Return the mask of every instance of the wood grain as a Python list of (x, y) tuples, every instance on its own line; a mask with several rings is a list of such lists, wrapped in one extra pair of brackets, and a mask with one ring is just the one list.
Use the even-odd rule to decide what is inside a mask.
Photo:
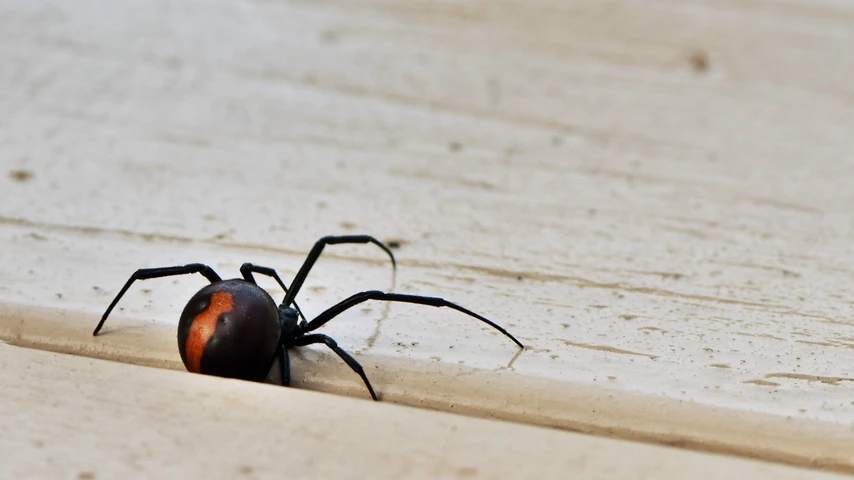
[[(344, 317), (327, 331), (363, 359), (397, 357), (423, 364), (509, 370), (523, 378), (698, 406), (691, 416), (718, 409), (773, 415), (781, 426), (796, 418), (843, 430), (854, 421), (852, 397), (852, 239), (854, 89), (851, 85), (854, 6), (832, 1), (740, 2), (554, 2), (351, 2), (249, 1), (127, 2), (38, 0), (0, 4), (0, 141), (2, 145), (0, 302), (12, 308), (38, 306), (68, 314), (69, 330), (86, 330), (134, 268), (201, 261), (235, 272), (241, 262), (267, 263), (292, 276), (316, 237), (331, 233), (367, 233), (402, 243), (398, 276), (393, 284), (381, 255), (361, 248), (336, 248), (310, 279), (300, 305), (314, 314), (352, 291), (375, 288), (449, 297), (505, 325), (531, 347), (514, 360), (512, 345), (451, 313), (399, 306), (372, 305)], [(140, 286), (115, 320), (173, 326), (184, 301), (199, 285), (197, 278)], [(4, 331), (40, 331), (40, 348), (104, 353), (97, 340), (44, 335), (35, 310), (3, 318)], [(142, 329), (118, 332), (140, 342), (112, 352), (115, 358), (145, 357)], [(471, 391), (461, 394), (470, 407), (486, 403)], [(143, 363), (163, 362), (160, 346)], [(804, 451), (776, 445), (781, 457)], [(835, 436), (813, 448), (843, 444)], [(660, 425), (668, 424), (669, 411), (658, 411)], [(833, 461), (854, 466), (851, 454)], [(661, 431), (644, 425), (650, 438)]]
[(28, 350), (0, 344), (0, 375), (5, 393), (0, 399), (0, 452), (6, 452), (0, 470), (4, 478), (150, 478), (156, 474), (199, 478), (375, 478), (518, 478), (532, 474), (540, 478), (564, 478), (570, 470), (575, 478), (662, 479), (690, 478), (827, 479), (844, 477), (781, 466), (580, 435), (565, 432), (393, 406), (302, 391)]

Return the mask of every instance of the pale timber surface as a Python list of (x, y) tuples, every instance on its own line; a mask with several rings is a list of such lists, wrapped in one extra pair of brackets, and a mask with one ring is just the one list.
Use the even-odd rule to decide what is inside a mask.
[[(185, 301), (204, 281), (194, 277), (146, 282), (132, 290), (101, 338), (86, 335), (127, 276), (136, 268), (206, 261), (228, 277), (245, 261), (274, 266), (291, 277), (316, 238), (326, 234), (365, 233), (402, 243), (395, 283), (383, 254), (368, 247), (331, 247), (308, 282), (299, 302), (309, 316), (358, 289), (383, 289), (448, 297), (505, 325), (530, 347), (520, 355), (506, 339), (453, 312), (398, 305), (364, 304), (323, 329), (375, 368), (371, 375), (390, 401), (470, 410), (534, 423), (854, 470), (854, 404), (852, 292), (854, 221), (854, 83), (854, 3), (822, 1), (483, 2), (105, 1), (64, 2), (43, 0), (0, 3), (0, 143), (2, 168), (0, 295), (3, 339), (40, 348), (180, 368), (173, 329)], [(355, 379), (323, 352), (295, 359), (298, 385), (365, 396)], [(494, 378), (492, 396), (470, 379), (481, 378)]]

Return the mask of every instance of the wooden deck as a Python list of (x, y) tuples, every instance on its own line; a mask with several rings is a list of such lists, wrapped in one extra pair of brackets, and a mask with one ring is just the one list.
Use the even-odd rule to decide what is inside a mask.
[[(716, 466), (738, 478), (822, 478), (828, 472), (854, 474), (854, 297), (849, 280), (854, 277), (854, 85), (854, 4), (828, 1), (508, 1), (498, 2), (213, 0), (199, 1), (14, 0), (0, 4), (0, 246), (0, 341), (6, 396), (0, 395), (0, 476), (14, 478), (103, 478), (178, 473), (231, 479), (235, 471), (266, 478), (290, 458), (302, 460), (294, 473), (312, 478), (336, 475), (363, 477), (501, 477), (706, 478)], [(174, 327), (186, 300), (205, 282), (197, 276), (143, 282), (130, 291), (99, 337), (90, 334), (106, 306), (135, 268), (203, 262), (232, 277), (244, 261), (276, 267), (289, 282), (317, 237), (357, 232), (396, 242), (397, 272), (374, 246), (329, 246), (298, 299), (309, 318), (353, 292), (375, 289), (446, 297), (505, 326), (529, 347), (521, 352), (503, 336), (456, 312), (401, 304), (364, 303), (323, 328), (364, 365), (384, 403), (376, 405), (344, 397), (369, 398), (357, 376), (322, 348), (305, 348), (293, 354), (294, 390), (188, 374), (178, 356)], [(517, 439), (514, 455), (539, 459), (528, 466), (494, 452), (510, 449), (509, 439)], [(209, 454), (218, 443), (237, 441), (235, 458)], [(175, 456), (189, 429), (203, 441)], [(365, 424), (383, 440), (365, 443)], [(342, 431), (327, 453), (319, 446)], [(283, 292), (264, 281), (275, 298)]]

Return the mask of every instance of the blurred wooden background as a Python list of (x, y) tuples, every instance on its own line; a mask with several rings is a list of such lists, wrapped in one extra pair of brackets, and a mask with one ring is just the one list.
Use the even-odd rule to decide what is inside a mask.
[[(450, 2), (227, 0), (177, 2), (16, 0), (0, 3), (0, 238), (0, 340), (37, 349), (180, 370), (174, 328), (185, 301), (205, 282), (197, 276), (147, 282), (130, 290), (101, 337), (89, 335), (107, 304), (135, 268), (204, 262), (230, 277), (244, 261), (276, 267), (289, 281), (316, 239), (327, 234), (365, 233), (400, 243), (395, 277), (382, 253), (371, 247), (329, 247), (308, 281), (299, 303), (309, 317), (356, 290), (379, 289), (447, 297), (506, 326), (530, 347), (521, 353), (507, 340), (455, 312), (403, 305), (364, 304), (323, 328), (364, 363), (383, 401), (458, 413), (854, 473), (853, 294), (854, 186), (854, 3), (826, 1), (556, 1)], [(311, 347), (294, 356), (295, 387), (367, 398), (358, 378), (325, 351)], [(26, 355), (13, 348), (7, 363), (21, 369)], [(144, 388), (158, 389), (156, 374)]]

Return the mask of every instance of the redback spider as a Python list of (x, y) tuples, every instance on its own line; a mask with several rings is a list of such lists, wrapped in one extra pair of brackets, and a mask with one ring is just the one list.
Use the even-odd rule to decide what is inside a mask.
[[(295, 302), (295, 298), (325, 246), (336, 244), (375, 244), (389, 255), (394, 269), (397, 264), (390, 249), (377, 239), (366, 235), (326, 236), (316, 242), (288, 289), (273, 268), (244, 263), (240, 269), (243, 278), (223, 280), (210, 266), (197, 263), (179, 266), (139, 269), (128, 280), (104, 313), (92, 335), (97, 335), (116, 304), (134, 281), (197, 273), (211, 281), (189, 300), (180, 317), (177, 334), (179, 351), (184, 364), (190, 372), (254, 381), (264, 381), (277, 357), (281, 362), (281, 385), (290, 386), (290, 369), (287, 348), (321, 343), (327, 346), (361, 377), (373, 399), (377, 397), (361, 365), (329, 336), (312, 332), (348, 309), (369, 300), (389, 301), (450, 308), (476, 318), (501, 332), (523, 349), (524, 345), (499, 325), (474, 312), (441, 298), (382, 292), (374, 290), (357, 293), (333, 306), (308, 322)], [(285, 292), (285, 297), (278, 307), (268, 293), (257, 285), (252, 273), (273, 277)]]

